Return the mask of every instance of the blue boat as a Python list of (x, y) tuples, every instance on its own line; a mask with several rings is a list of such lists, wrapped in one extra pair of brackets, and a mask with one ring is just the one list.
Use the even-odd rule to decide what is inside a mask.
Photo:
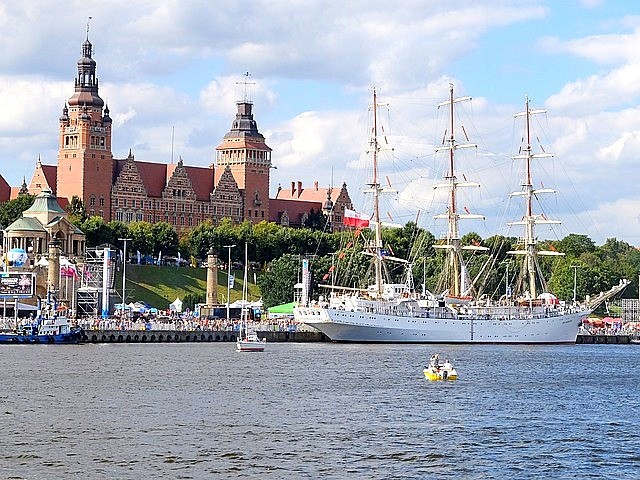
[(74, 327), (66, 316), (57, 314), (54, 303), (53, 308), (43, 315), (39, 307), (37, 318), (33, 322), (18, 326), (13, 332), (0, 332), (0, 344), (78, 344), (83, 337), (83, 329), (79, 327)]

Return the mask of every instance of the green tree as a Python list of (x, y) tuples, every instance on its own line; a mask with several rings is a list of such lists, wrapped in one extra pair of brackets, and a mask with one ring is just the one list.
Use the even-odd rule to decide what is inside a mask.
[[(123, 222), (119, 221), (110, 221), (107, 225), (111, 231), (112, 237), (111, 243), (123, 247), (123, 242), (119, 238), (129, 238), (129, 226)], [(128, 244), (128, 251), (131, 251), (130, 246)]]
[(561, 240), (554, 243), (557, 250), (564, 253), (568, 256), (575, 258), (579, 258), (582, 253), (591, 253), (596, 251), (595, 243), (586, 235), (570, 234)]
[(210, 221), (205, 221), (190, 231), (186, 241), (190, 255), (198, 259), (205, 259), (207, 254), (214, 240), (214, 227)]
[(179, 241), (178, 235), (174, 227), (170, 224), (166, 222), (159, 222), (151, 225), (151, 233), (153, 241), (152, 251), (156, 252), (158, 251), (162, 251), (164, 255), (177, 255)]
[(5, 228), (15, 221), (20, 218), (23, 212), (33, 205), (35, 197), (31, 195), (21, 195), (16, 198), (3, 203), (0, 206), (0, 224)]
[(262, 296), (265, 307), (269, 307), (293, 301), (294, 295), (294, 285), (298, 282), (300, 267), (300, 261), (297, 255), (286, 254), (271, 262), (265, 275), (260, 277), (258, 283)]
[(308, 214), (303, 222), (303, 227), (308, 229), (313, 230), (325, 231), (328, 226), (328, 219), (320, 208), (316, 211), (312, 208)]
[(85, 234), (88, 247), (96, 247), (103, 244), (112, 243), (113, 239), (113, 233), (111, 229), (100, 216), (94, 216), (87, 219), (78, 226), (83, 232)]
[(143, 221), (137, 221), (129, 224), (128, 232), (131, 239), (131, 251), (139, 250), (143, 254), (154, 254), (158, 252), (154, 250), (155, 243), (152, 230), (152, 226), (150, 223)]
[(255, 258), (263, 264), (265, 264), (276, 258), (280, 257), (286, 250), (286, 246), (279, 242), (279, 233), (283, 228), (274, 223), (263, 221), (254, 226), (253, 233), (255, 244)]
[(69, 216), (69, 221), (74, 224), (78, 226), (87, 219), (87, 214), (85, 206), (82, 200), (77, 195), (73, 195), (67, 209)]

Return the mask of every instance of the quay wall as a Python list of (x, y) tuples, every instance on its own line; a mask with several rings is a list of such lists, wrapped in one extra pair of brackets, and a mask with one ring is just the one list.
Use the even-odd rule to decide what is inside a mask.
[(576, 341), (577, 344), (631, 344), (631, 335), (599, 335), (595, 334), (583, 335), (581, 334), (577, 336)]
[[(174, 343), (183, 342), (187, 343), (204, 342), (235, 342), (237, 338), (237, 331), (201, 331), (197, 330), (187, 331), (165, 330), (84, 330), (82, 342), (87, 343)], [(267, 339), (269, 343), (292, 342), (307, 343), (305, 342), (326, 342), (330, 341), (327, 336), (320, 332), (314, 331), (258, 331), (258, 337)], [(576, 344), (632, 344), (630, 335), (577, 335)]]
[[(237, 338), (237, 332), (231, 331), (205, 331), (197, 330), (187, 331), (165, 330), (85, 330), (82, 339), (83, 343), (174, 343), (231, 342), (235, 342)], [(288, 342), (315, 342), (330, 341), (322, 332), (301, 331), (292, 332), (286, 331), (257, 331), (259, 338), (266, 338), (269, 343)]]

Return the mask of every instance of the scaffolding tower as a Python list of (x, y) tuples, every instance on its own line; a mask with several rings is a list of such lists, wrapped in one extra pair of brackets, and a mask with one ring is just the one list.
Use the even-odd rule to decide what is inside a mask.
[(640, 321), (640, 300), (636, 298), (624, 298), (620, 300), (622, 311), (622, 318), (624, 322), (636, 322)]
[(99, 316), (102, 309), (102, 296), (104, 276), (104, 258), (105, 250), (108, 256), (107, 273), (108, 304), (107, 311), (112, 304), (112, 298), (115, 294), (115, 277), (117, 258), (117, 250), (109, 244), (86, 250), (86, 260), (81, 272), (81, 286), (77, 292), (77, 313), (79, 317), (90, 317)]

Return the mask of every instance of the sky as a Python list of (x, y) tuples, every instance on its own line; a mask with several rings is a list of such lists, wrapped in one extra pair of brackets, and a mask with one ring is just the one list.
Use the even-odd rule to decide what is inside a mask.
[(476, 144), (478, 148), (458, 150), (455, 174), (482, 186), (460, 191), (459, 206), (486, 219), (461, 224), (461, 233), (475, 231), (483, 237), (521, 233), (507, 224), (522, 217), (522, 200), (508, 194), (521, 188), (523, 162), (510, 157), (517, 155), (522, 136), (521, 112), (527, 94), (533, 107), (547, 112), (533, 117), (534, 144), (555, 156), (537, 160), (533, 167), (534, 186), (558, 190), (541, 198), (536, 211), (563, 224), (537, 233), (540, 239), (560, 239), (571, 233), (588, 236), (598, 245), (613, 237), (640, 247), (640, 161), (640, 3), (635, 0), (561, 0), (353, 1), (255, 0), (250, 2), (194, 1), (72, 1), (36, 0), (0, 3), (0, 173), (13, 187), (30, 180), (36, 160), (55, 165), (58, 145), (58, 119), (72, 91), (82, 44), (88, 34), (93, 45), (101, 96), (107, 103), (113, 120), (112, 149), (115, 158), (125, 158), (130, 149), (137, 160), (170, 163), (182, 158), (186, 165), (207, 166), (215, 162), (215, 148), (232, 125), (238, 100), (246, 96), (253, 102), (256, 122), (272, 151), (271, 190), (290, 187), (292, 180), (310, 188), (316, 180), (322, 186), (347, 184), (356, 210), (371, 211), (362, 190), (371, 175), (370, 145), (373, 89), (377, 90), (380, 144), (379, 167), (381, 182), (398, 192), (385, 197), (382, 214), (392, 223), (416, 222), (441, 237), (446, 227), (432, 217), (446, 209), (441, 190), (433, 190), (447, 169), (446, 156), (434, 153), (448, 129), (447, 107), (438, 108), (453, 84), (455, 96), (471, 96), (472, 100), (455, 104), (456, 141)]

